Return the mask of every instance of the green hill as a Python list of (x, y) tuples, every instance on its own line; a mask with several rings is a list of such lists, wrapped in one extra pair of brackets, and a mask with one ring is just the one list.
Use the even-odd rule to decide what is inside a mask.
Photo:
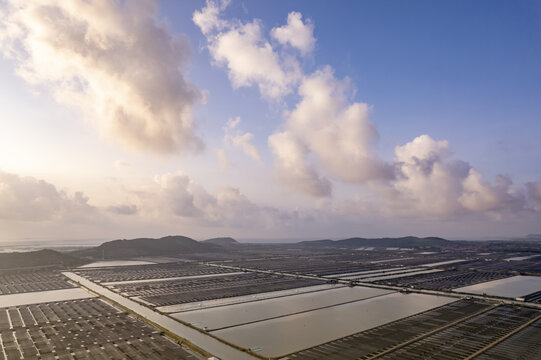
[(303, 241), (297, 244), (301, 246), (320, 247), (347, 248), (371, 247), (380, 248), (386, 248), (390, 247), (401, 248), (419, 248), (442, 247), (449, 246), (451, 242), (442, 238), (434, 237), (418, 238), (420, 237), (407, 236), (409, 237), (391, 238), (361, 238), (357, 237), (334, 241), (332, 240)]
[(216, 237), (218, 238), (214, 238), (208, 239), (203, 241), (203, 243), (207, 243), (214, 244), (222, 246), (235, 246), (240, 244), (239, 242), (234, 239), (230, 237)]
[(110, 259), (129, 258), (147, 256), (172, 256), (193, 253), (211, 252), (218, 251), (222, 248), (218, 245), (210, 243), (199, 242), (187, 237), (181, 236), (169, 236), (157, 239), (149, 238), (140, 238), (128, 240), (124, 239), (120, 240), (116, 240), (104, 243), (97, 247), (74, 251), (70, 254), (81, 257), (85, 257), (97, 259)]
[(88, 262), (71, 255), (47, 249), (37, 251), (26, 252), (0, 253), (0, 270), (6, 269), (53, 266), (69, 266), (69, 267), (82, 265)]

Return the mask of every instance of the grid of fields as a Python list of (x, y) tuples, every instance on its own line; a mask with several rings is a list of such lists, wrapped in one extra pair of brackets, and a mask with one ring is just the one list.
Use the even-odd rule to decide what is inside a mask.
[(475, 358), (477, 360), (511, 360), (515, 359), (528, 360), (535, 360), (541, 358), (541, 343), (539, 340), (539, 336), (541, 333), (541, 320), (538, 320), (531, 325), (524, 329), (490, 349)]
[(225, 265), (251, 269), (277, 271), (287, 273), (313, 275), (317, 275), (322, 276), (347, 272), (371, 270), (387, 267), (383, 264), (373, 264), (365, 261), (361, 262), (357, 261), (345, 261), (323, 257), (303, 256), (297, 257), (265, 259), (242, 260), (238, 260), (222, 263)]
[(0, 308), (0, 359), (112, 359), (195, 359), (192, 355), (167, 339), (154, 330), (124, 313), (116, 310), (99, 299), (86, 299), (4, 308)]
[(43, 291), (65, 289), (75, 287), (71, 285), (64, 276), (57, 272), (45, 270), (41, 270), (39, 271), (33, 271), (17, 272), (13, 271), (0, 273), (0, 295), (15, 294), (21, 293)]
[(324, 344), (287, 356), (286, 359), (314, 360), (323, 358), (337, 360), (343, 360), (373, 356), (384, 350), (410, 340), (420, 335), (442, 327), (448, 324), (489, 308), (489, 304), (467, 301), (459, 301), (384, 325)]
[(110, 282), (131, 281), (153, 279), (161, 279), (179, 277), (193, 276), (228, 273), (236, 271), (225, 268), (202, 265), (197, 263), (183, 262), (171, 263), (147, 265), (143, 265), (109, 268), (88, 269), (75, 271), (80, 275), (85, 277), (94, 282)]
[(520, 307), (506, 306), (499, 306), (480, 315), (472, 318), (422, 339), (381, 357), (379, 359), (388, 359), (421, 358), (429, 356), (433, 358), (454, 360), (455, 359), (463, 359), (473, 354), (484, 347), (500, 339), (515, 329), (541, 314), (541, 311), (537, 310)]
[(488, 272), (453, 270), (448, 270), (448, 271), (410, 276), (406, 276), (399, 278), (377, 281), (377, 283), (386, 284), (390, 284), (398, 286), (411, 286), (428, 289), (445, 290), (450, 290), (458, 287), (476, 284), (484, 282), (506, 278), (512, 276), (508, 274), (499, 272)]
[[(538, 343), (541, 310), (535, 302), (541, 300), (537, 276), (521, 276), (532, 280), (527, 292), (493, 293), (487, 289), (485, 298), (451, 296), (448, 290), (460, 291), (460, 287), (480, 287), (509, 282), (516, 273), (508, 272), (511, 266), (532, 270), (541, 257), (486, 253), (487, 259), (468, 254), (410, 250), (362, 251), (343, 249), (339, 251), (251, 253), (209, 262), (212, 257), (200, 253), (200, 259), (132, 265), (111, 263), (108, 267), (77, 268), (75, 272), (83, 285), (119, 303), (127, 298), (135, 305), (126, 311), (148, 319), (170, 312), (166, 329), (186, 328), (195, 331), (194, 339), (186, 335), (186, 340), (202, 348), (210, 347), (220, 358), (229, 358), (231, 349), (251, 360), (254, 354), (272, 359), (328, 359), (332, 360), (363, 359), (463, 359), (475, 356), (479, 359), (536, 359), (540, 357), (541, 347)], [(46, 294), (75, 290), (88, 294), (55, 269), (0, 272), (0, 293), (5, 304), (0, 303), (0, 359), (202, 359), (192, 351), (173, 343), (158, 331), (97, 298), (68, 297), (66, 293), (47, 299)], [(520, 301), (510, 302), (516, 297), (524, 297)], [(429, 293), (421, 289), (436, 290)]]
[(238, 296), (303, 287), (313, 285), (320, 285), (322, 281), (259, 273), (245, 273), (233, 275), (193, 279), (184, 279), (143, 283), (117, 285), (111, 288), (130, 298), (136, 296), (156, 306), (163, 306)]
[[(281, 359), (313, 360), (325, 358), (335, 360), (360, 359), (446, 359), (453, 360), (466, 358), (485, 346), (500, 339), (508, 333), (541, 314), (541, 311), (511, 306), (496, 306), (485, 303), (463, 300), (366, 331), (286, 356)], [(508, 355), (512, 354), (511, 349), (537, 342), (534, 335), (541, 323), (539, 321), (496, 346), (508, 349)], [(533, 355), (539, 353), (541, 345), (522, 351), (530, 357), (519, 357), (522, 359), (536, 359)], [(498, 357), (495, 347), (488, 357), (478, 357), (485, 359), (517, 359), (517, 357)]]

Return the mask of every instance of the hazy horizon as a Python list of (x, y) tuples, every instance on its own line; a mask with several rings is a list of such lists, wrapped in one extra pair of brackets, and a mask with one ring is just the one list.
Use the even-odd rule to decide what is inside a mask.
[[(139, 238), (159, 238), (164, 236), (147, 236), (143, 237), (128, 238), (124, 237), (114, 238), (90, 239), (28, 239), (0, 240), (0, 252), (6, 252), (6, 248), (9, 252), (20, 251), (27, 248), (26, 252), (41, 249), (50, 248), (54, 249), (56, 248), (89, 247), (98, 246), (106, 242), (123, 239), (128, 240)], [(333, 241), (351, 238), (374, 238), (356, 235), (351, 236), (328, 238), (240, 238), (232, 237), (241, 244), (292, 244), (304, 241), (333, 240)], [(487, 236), (476, 238), (444, 238), (446, 240), (453, 241), (501, 241), (526, 240), (531, 234), (526, 235), (509, 237), (493, 236)], [(387, 236), (375, 237), (376, 238), (396, 238), (412, 236), (421, 238), (426, 237), (442, 237), (434, 235), (426, 236), (409, 235), (394, 237)], [(211, 238), (197, 238), (191, 237), (185, 234), (170, 234), (165, 236), (185, 236), (193, 239), (197, 241), (203, 241)], [(218, 236), (221, 237), (230, 237), (228, 236)]]

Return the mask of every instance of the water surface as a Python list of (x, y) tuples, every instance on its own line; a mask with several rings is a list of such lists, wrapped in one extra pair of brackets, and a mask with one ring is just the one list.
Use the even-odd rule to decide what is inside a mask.
[(536, 255), (524, 256), (513, 257), (504, 259), (506, 261), (520, 261), (537, 257), (541, 255), (537, 254)]
[(277, 298), (282, 298), (290, 296), (293, 296), (304, 293), (312, 293), (345, 287), (345, 285), (335, 284), (324, 284), (299, 288), (260, 293), (226, 298), (209, 300), (184, 304), (180, 304), (158, 307), (156, 309), (161, 312), (166, 313), (176, 313), (180, 312), (198, 310), (235, 304), (246, 303), (268, 299)]
[(431, 273), (444, 271), (445, 270), (437, 269), (432, 269), (430, 270), (425, 270), (409, 272), (396, 274), (392, 275), (388, 275), (373, 277), (363, 278), (359, 280), (368, 282), (386, 280), (398, 278), (411, 276)]
[(446, 265), (463, 262), (468, 261), (465, 259), (454, 259), (456, 260), (451, 260), (433, 263), (425, 264), (418, 265), (420, 266), (425, 267), (434, 267)]
[(495, 296), (510, 297), (522, 297), (541, 290), (541, 277), (531, 276), (513, 276), (515, 277), (506, 278), (458, 288), (454, 289), (456, 291), (477, 294), (486, 294)]
[(368, 298), (391, 293), (394, 291), (364, 287), (343, 287), (331, 290), (312, 293), (307, 293), (291, 296), (258, 301), (245, 304), (238, 304), (208, 309), (172, 314), (172, 316), (193, 324), (198, 327), (210, 330), (273, 318), (324, 307)]
[(455, 301), (453, 298), (420, 294), (409, 294), (394, 293), (378, 297), (328, 308), (255, 323), (211, 332), (214, 334), (240, 346), (247, 348), (258, 348), (262, 356), (276, 357), (304, 349), (362, 331)]
[(159, 282), (179, 280), (196, 279), (214, 277), (219, 277), (235, 275), (244, 274), (244, 272), (233, 272), (229, 273), (221, 273), (200, 275), (182, 276), (178, 277), (160, 278), (149, 279), (135, 280), (117, 281), (111, 282), (103, 282), (100, 284), (108, 286), (113, 285), (111, 286), (118, 285), (133, 284), (144, 283)]
[(140, 265), (146, 265), (155, 264), (155, 262), (136, 260), (112, 260), (110, 261), (101, 261), (95, 262), (78, 267), (81, 268), (88, 268), (109, 267), (129, 266)]
[(45, 291), (24, 293), (16, 294), (0, 295), (0, 307), (4, 307), (19, 306), (33, 304), (80, 299), (89, 298), (95, 296), (80, 288), (73, 288), (69, 289), (65, 289)]

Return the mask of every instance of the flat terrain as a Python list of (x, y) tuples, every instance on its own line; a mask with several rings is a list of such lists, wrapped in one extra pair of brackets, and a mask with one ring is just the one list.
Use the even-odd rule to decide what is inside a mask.
[(124, 312), (120, 312), (99, 299), (87, 299), (56, 302), (7, 308), (0, 308), (0, 339), (2, 346), (0, 353), (0, 359), (106, 359), (195, 359), (195, 357), (164, 337), (158, 332), (134, 319)]
[(40, 271), (35, 271), (17, 272), (13, 271), (2, 273), (0, 273), (0, 295), (13, 294), (61, 289), (73, 288), (74, 286), (67, 281), (67, 279), (58, 272), (44, 270)]
[[(222, 242), (200, 246), (188, 238), (170, 237), (163, 241), (177, 250), (189, 245), (189, 252), (173, 255), (151, 246), (152, 239), (138, 239), (136, 253), (142, 255), (147, 248), (160, 255), (80, 260), (74, 268), (58, 265), (0, 271), (0, 359), (205, 359), (212, 354), (223, 360), (276, 359), (538, 359), (541, 353), (538, 337), (541, 326), (541, 243), (525, 243), (515, 246), (498, 242), (458, 244), (440, 239), (401, 238), (384, 240), (393, 246), (378, 247), (376, 240), (351, 239), (340, 242), (324, 241), (306, 244), (248, 245), (226, 241), (222, 251), (216, 251)], [(115, 251), (131, 246), (128, 239), (116, 243)], [(109, 245), (102, 245), (102, 251), (88, 250), (82, 254), (105, 254)], [(210, 252), (197, 251), (208, 246)]]

